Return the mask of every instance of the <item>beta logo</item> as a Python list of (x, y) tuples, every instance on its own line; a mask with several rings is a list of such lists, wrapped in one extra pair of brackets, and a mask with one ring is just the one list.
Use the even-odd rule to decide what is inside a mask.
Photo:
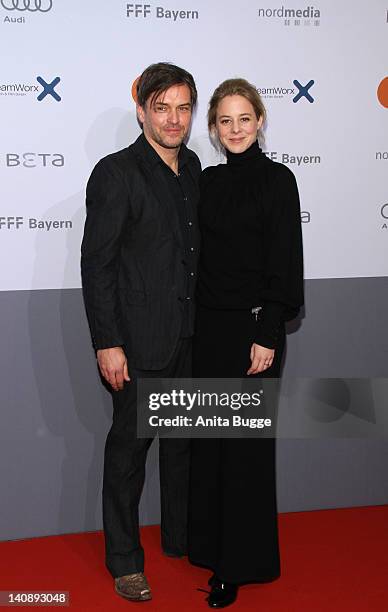
[(4, 159), (5, 164), (7, 167), (32, 168), (41, 167), (46, 168), (51, 166), (56, 167), (63, 167), (65, 164), (65, 160), (64, 155), (57, 153), (53, 154), (49, 153), (41, 153), (28, 152), (24, 153), (6, 153)]

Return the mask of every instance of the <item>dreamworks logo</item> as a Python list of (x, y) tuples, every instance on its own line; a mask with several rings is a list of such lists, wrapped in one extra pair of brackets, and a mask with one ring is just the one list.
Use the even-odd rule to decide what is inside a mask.
[(303, 9), (287, 8), (282, 6), (278, 8), (260, 8), (258, 11), (258, 18), (265, 20), (278, 20), (286, 26), (320, 26), (321, 11), (313, 6), (308, 6)]
[(294, 87), (284, 87), (278, 86), (258, 88), (258, 92), (264, 99), (280, 99), (292, 96), (293, 103), (296, 103), (305, 98), (308, 102), (313, 103), (314, 99), (310, 92), (311, 89), (315, 82), (313, 78), (304, 85), (295, 79), (293, 82)]
[(126, 14), (127, 18), (139, 19), (153, 17), (157, 19), (166, 19), (175, 22), (185, 20), (199, 20), (199, 10), (173, 10), (160, 6), (154, 7), (149, 4), (133, 3), (126, 3)]
[(36, 98), (39, 102), (43, 100), (47, 97), (52, 98), (59, 103), (62, 99), (55, 89), (61, 80), (60, 77), (55, 77), (50, 83), (41, 77), (39, 75), (36, 79), (39, 85), (27, 83), (0, 83), (0, 95), (5, 96), (14, 96), (18, 97), (26, 96), (29, 94), (38, 94)]

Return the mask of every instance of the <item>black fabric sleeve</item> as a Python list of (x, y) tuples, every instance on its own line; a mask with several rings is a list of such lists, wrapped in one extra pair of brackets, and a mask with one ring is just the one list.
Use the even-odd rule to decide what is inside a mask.
[(203, 169), (200, 175), (199, 184), (200, 189), (201, 193), (203, 193), (207, 187), (208, 185), (214, 177), (216, 168), (213, 166), (208, 166), (207, 168)]
[(95, 350), (123, 345), (124, 341), (120, 329), (120, 324), (118, 312), (118, 278), (119, 260), (123, 227), (127, 218), (129, 205), (127, 190), (120, 170), (111, 163), (107, 157), (98, 162), (93, 171), (88, 182), (86, 192), (86, 202), (87, 214), (81, 250), (81, 271), (84, 300), (92, 337)]
[(273, 178), (272, 193), (270, 200), (270, 209), (267, 216), (268, 222), (268, 229), (266, 243), (265, 272), (266, 282), (261, 294), (263, 306), (259, 316), (256, 338), (256, 343), (269, 348), (275, 348), (280, 327), (284, 321), (294, 319), (303, 303), (303, 253), (299, 195), (295, 178), (292, 172), (284, 165), (278, 164)]

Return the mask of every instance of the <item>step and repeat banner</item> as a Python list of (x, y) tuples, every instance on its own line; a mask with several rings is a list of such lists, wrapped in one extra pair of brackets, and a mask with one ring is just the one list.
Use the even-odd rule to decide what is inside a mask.
[(140, 133), (131, 92), (133, 82), (148, 64), (159, 61), (172, 61), (193, 73), (199, 90), (199, 104), (193, 122), (189, 145), (197, 152), (204, 166), (224, 161), (209, 143), (206, 125), (207, 103), (215, 87), (225, 78), (244, 77), (257, 85), (268, 110), (265, 150), (270, 157), (289, 166), (297, 176), (301, 198), (306, 278), (336, 278), (388, 276), (388, 0), (321, 0), (313, 4), (300, 0), (285, 1), (271, 0), (171, 0), (136, 3), (113, 0), (0, 0), (0, 128), (0, 178), (1, 190), (0, 223), (1, 290), (80, 288), (79, 254), (85, 216), (84, 201), (86, 179), (99, 158), (132, 142)]

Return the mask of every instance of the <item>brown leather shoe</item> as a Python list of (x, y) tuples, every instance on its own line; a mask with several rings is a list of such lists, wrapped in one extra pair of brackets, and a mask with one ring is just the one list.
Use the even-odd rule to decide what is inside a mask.
[(151, 591), (146, 578), (142, 572), (138, 572), (130, 575), (125, 575), (115, 579), (115, 591), (121, 596), (129, 600), (136, 601), (146, 601), (152, 599)]

